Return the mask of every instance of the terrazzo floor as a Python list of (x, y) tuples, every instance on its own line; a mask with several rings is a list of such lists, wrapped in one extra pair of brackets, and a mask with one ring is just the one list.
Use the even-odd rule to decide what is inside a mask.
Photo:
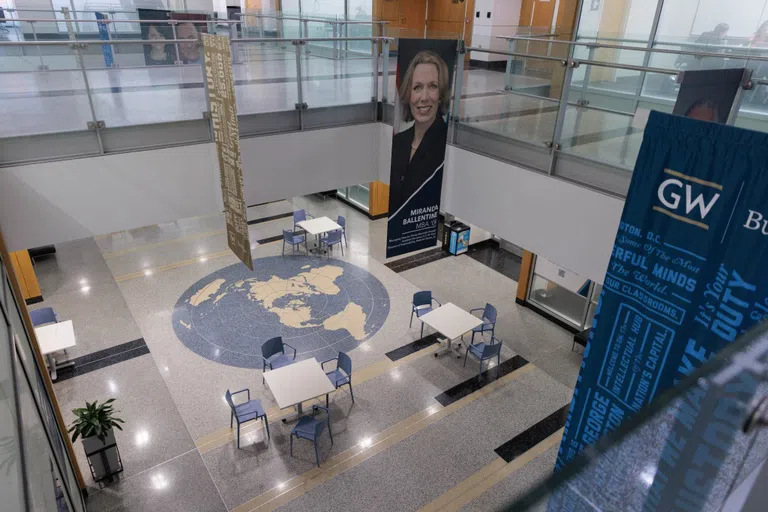
[[(284, 279), (311, 268), (338, 267), (350, 278), (327, 303), (336, 312), (374, 288), (370, 303), (360, 305), (373, 325), (365, 324), (365, 335), (341, 341), (353, 362), (354, 403), (346, 387), (329, 396), (334, 443), (324, 436), (319, 446), (321, 469), (314, 469), (314, 453), (310, 442), (295, 441), (293, 458), (287, 452), (291, 423), (281, 424), (274, 397), (261, 381), (261, 367), (218, 358), (210, 352), (206, 357), (179, 336), (178, 310), (197, 292), (220, 275), (236, 282), (237, 259), (226, 250), (223, 216), (213, 215), (61, 244), (54, 256), (36, 263), (44, 300), (31, 308), (51, 306), (65, 319), (73, 319), (78, 344), (73, 356), (116, 350), (128, 341), (143, 338), (149, 352), (118, 362), (107, 358), (87, 372), (54, 384), (67, 423), (73, 419), (69, 411), (86, 400), (113, 398), (127, 424), (117, 436), (125, 471), (117, 482), (100, 488), (89, 477), (81, 445), (74, 446), (89, 485), (89, 510), (273, 510), (415, 510), (436, 499), (498, 458), (495, 448), (542, 427), (543, 420), (569, 402), (580, 362), (580, 352), (570, 352), (571, 334), (514, 302), (516, 282), (467, 255), (445, 258), (397, 273), (388, 268), (382, 252), (387, 219), (374, 221), (335, 199), (310, 196), (248, 208), (250, 220), (275, 219), (250, 225), (251, 240), (267, 238), (290, 226), (293, 219), (280, 215), (302, 207), (315, 216), (346, 215), (348, 246), (344, 256), (281, 256), (280, 242), (253, 246), (253, 256)], [(504, 340), (501, 361), (504, 372), (492, 362), (478, 379), (477, 361), (431, 357), (436, 347), (427, 346), (393, 362), (386, 353), (418, 341), (420, 325), (408, 326), (412, 293), (429, 288), (442, 303), (451, 302), (468, 309), (492, 302), (499, 312), (496, 336)], [(551, 473), (552, 447), (467, 504), (465, 510), (492, 510), (512, 500)], [(244, 426), (239, 451), (229, 428), (229, 410), (223, 392), (248, 388), (270, 414), (270, 438), (256, 422)], [(233, 326), (222, 341), (238, 344), (237, 332), (257, 345), (274, 332), (249, 322), (256, 315), (239, 300), (221, 298), (215, 320)], [(292, 298), (274, 302), (275, 307), (287, 308)], [(311, 341), (299, 358), (313, 356)], [(314, 478), (312, 485), (297, 484)]]

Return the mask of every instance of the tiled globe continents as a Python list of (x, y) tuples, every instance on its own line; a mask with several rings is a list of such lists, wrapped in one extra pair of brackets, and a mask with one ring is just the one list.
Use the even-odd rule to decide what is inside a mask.
[(189, 288), (177, 301), (172, 320), (175, 333), (185, 346), (204, 358), (228, 365), (246, 368), (262, 368), (261, 345), (274, 336), (282, 336), (284, 341), (298, 350), (297, 360), (314, 357), (321, 361), (336, 356), (338, 352), (352, 350), (361, 342), (369, 338), (382, 326), (389, 312), (389, 296), (381, 282), (364, 269), (340, 260), (300, 256), (276, 256), (254, 260), (254, 272), (250, 272), (243, 264), (235, 264), (212, 273)]

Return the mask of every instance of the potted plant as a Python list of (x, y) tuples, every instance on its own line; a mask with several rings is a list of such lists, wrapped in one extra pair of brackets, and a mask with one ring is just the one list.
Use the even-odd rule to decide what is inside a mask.
[(122, 429), (120, 424), (125, 421), (112, 415), (116, 412), (111, 404), (116, 400), (112, 398), (100, 404), (96, 401), (90, 403), (86, 402), (86, 408), (78, 408), (71, 410), (76, 417), (75, 421), (70, 426), (68, 432), (72, 433), (72, 442), (81, 437), (85, 453), (87, 457), (94, 481), (99, 481), (122, 471), (122, 465), (116, 443), (113, 428)]

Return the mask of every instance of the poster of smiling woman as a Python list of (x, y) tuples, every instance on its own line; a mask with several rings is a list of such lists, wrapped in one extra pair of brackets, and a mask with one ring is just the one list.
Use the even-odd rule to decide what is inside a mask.
[(397, 95), (395, 108), (399, 112), (395, 119), (390, 178), (389, 214), (386, 257), (392, 257), (434, 246), (437, 241), (437, 232), (447, 132), (447, 118), (449, 111), (452, 78), (457, 48), (457, 40), (400, 39), (397, 68)]

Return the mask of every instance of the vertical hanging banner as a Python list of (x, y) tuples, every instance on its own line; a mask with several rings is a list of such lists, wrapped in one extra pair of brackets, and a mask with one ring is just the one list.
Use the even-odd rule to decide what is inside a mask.
[(436, 244), (445, 152), (447, 137), (447, 116), (449, 109), (452, 77), (457, 48), (457, 40), (400, 39), (399, 44), (396, 82), (398, 91), (395, 108), (401, 115), (396, 116), (392, 149), (386, 257), (393, 257), (417, 250), (432, 247)]
[[(646, 127), (597, 310), (571, 404), (556, 467), (561, 469), (576, 455), (690, 373), (756, 323), (768, 317), (768, 201), (768, 135), (724, 125), (652, 112)], [(692, 402), (685, 412), (687, 424), (695, 422), (701, 403)], [(656, 479), (671, 478), (659, 470)], [(668, 455), (670, 459), (680, 460), (680, 453)]]
[[(100, 21), (97, 24), (99, 35), (99, 39), (103, 41), (110, 41), (109, 26), (102, 20), (109, 20), (108, 16), (100, 12), (96, 12), (95, 15), (96, 19)], [(101, 47), (106, 68), (111, 68), (114, 62), (114, 58), (111, 44), (102, 44)]]
[(236, 107), (234, 82), (231, 62), (229, 38), (216, 35), (202, 34), (206, 90), (210, 107), (211, 126), (213, 131), (219, 165), (222, 193), (225, 210), (228, 244), (230, 248), (249, 269), (253, 270), (245, 203), (239, 139), (239, 128)]

